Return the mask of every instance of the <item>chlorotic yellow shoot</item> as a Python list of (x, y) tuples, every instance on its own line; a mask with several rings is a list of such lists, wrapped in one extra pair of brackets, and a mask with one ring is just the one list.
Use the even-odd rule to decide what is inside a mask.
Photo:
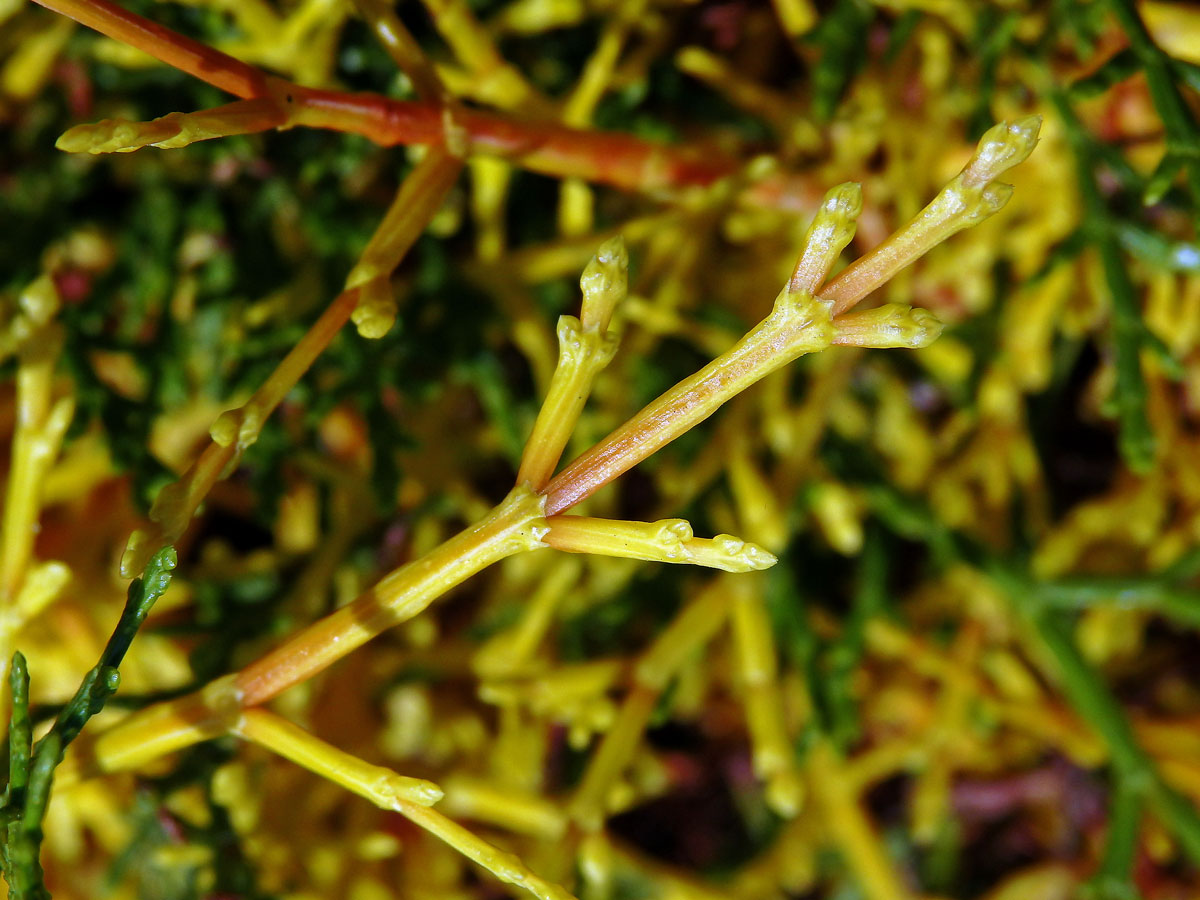
[(138, 122), (121, 119), (106, 119), (96, 123), (75, 126), (60, 136), (56, 143), (57, 148), (65, 152), (99, 154), (117, 152), (130, 152), (149, 146), (165, 149), (182, 148), (194, 142), (235, 135), (259, 132), (283, 126), (286, 121), (285, 109), (273, 99), (264, 97), (238, 101), (218, 108), (190, 113), (173, 112), (148, 122)]
[(876, 348), (923, 348), (933, 343), (942, 333), (943, 323), (927, 310), (899, 304), (887, 304), (876, 308), (865, 310), (858, 310), (838, 316), (833, 322), (834, 332), (833, 344), (839, 345)]
[(619, 235), (604, 242), (587, 265), (580, 279), (580, 286), (583, 296), (580, 319), (584, 330), (606, 333), (614, 308), (627, 295), (628, 267), (628, 255), (624, 239)]
[(673, 563), (689, 563), (737, 573), (768, 568), (777, 562), (776, 557), (761, 547), (729, 535), (719, 535), (711, 539), (695, 538), (690, 524), (682, 519), (666, 519), (655, 522), (622, 521), (577, 516), (559, 515), (546, 518), (548, 529), (543, 539), (548, 546), (569, 552), (605, 555)]
[(819, 293), (835, 316), (847, 310), (906, 266), (955, 233), (980, 222), (999, 211), (1011, 197), (1012, 187), (997, 180), (1007, 171), (1027, 158), (1036, 145), (1042, 117), (1034, 114), (1011, 123), (1001, 121), (983, 135), (973, 156), (961, 172), (950, 181), (918, 215), (877, 247), (854, 262)]
[(428, 780), (400, 775), (387, 768), (369, 764), (318, 739), (300, 727), (266, 710), (255, 709), (244, 712), (235, 732), (245, 739), (266, 747), (298, 764), (317, 772), (385, 809), (394, 809), (398, 799), (424, 806), (432, 806), (444, 797), (444, 790)]

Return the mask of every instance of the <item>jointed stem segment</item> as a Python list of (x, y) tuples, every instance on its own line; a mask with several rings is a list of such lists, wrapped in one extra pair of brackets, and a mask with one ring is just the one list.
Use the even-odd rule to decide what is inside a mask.
[(387, 629), (420, 613), (434, 600), (479, 571), (508, 556), (545, 546), (541, 540), (545, 533), (543, 498), (524, 487), (518, 487), (482, 521), (453, 537), (429, 554), (391, 573), (355, 601), (302, 630), (279, 647), (238, 674), (235, 681), (244, 707), (259, 705), (290, 686), (304, 680)]

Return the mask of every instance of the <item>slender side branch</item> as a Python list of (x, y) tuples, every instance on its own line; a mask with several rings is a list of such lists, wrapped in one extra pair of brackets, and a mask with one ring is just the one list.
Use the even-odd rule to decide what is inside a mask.
[(264, 710), (247, 711), (237, 730), (241, 736), (277, 753), (369, 800), (384, 809), (393, 810), (440, 839), (505, 882), (523, 888), (541, 900), (574, 900), (566, 890), (539, 877), (515, 856), (489, 844), (465, 828), (429, 807), (442, 796), (441, 789), (426, 780), (402, 777), (387, 769), (369, 764), (324, 742), (300, 728)]
[(183, 534), (204, 498), (236, 459), (240, 451), (253, 442), (264, 422), (349, 318), (357, 302), (357, 290), (342, 292), (284, 359), (241, 411), (219, 417), (213, 427), (213, 440), (179, 480), (162, 487), (150, 510), (151, 525), (147, 530), (139, 529), (133, 532), (121, 561), (121, 575), (131, 577), (144, 568), (151, 555), (163, 546), (174, 544)]
[(602, 824), (611, 787), (632, 760), (661, 693), (690, 656), (712, 638), (726, 621), (737, 584), (722, 576), (710, 583), (671, 623), (643, 654), (635, 669), (634, 682), (612, 727), (606, 731), (598, 749), (591, 757), (581, 783), (570, 805), (571, 816), (586, 831), (598, 831)]
[(497, 561), (517, 553), (542, 547), (546, 528), (543, 516), (543, 499), (525, 487), (518, 487), (483, 520), (447, 541), (427, 555), (396, 570), (351, 603), (295, 634), (286, 642), (239, 673), (235, 682), (244, 707), (259, 705), (290, 686), (308, 678), (392, 626), (412, 618), (453, 587)]
[(805, 354), (830, 346), (834, 333), (827, 308), (806, 294), (792, 295), (785, 290), (777, 299), (772, 313), (724, 354), (659, 397), (613, 433), (579, 457), (550, 482), (546, 489), (548, 514), (562, 513), (713, 414), (720, 406), (768, 374)]
[(628, 258), (623, 239), (619, 236), (604, 243), (589, 263), (579, 282), (584, 296), (580, 318), (561, 316), (558, 323), (559, 359), (543, 404), (525, 448), (517, 480), (539, 490), (544, 487), (552, 474), (579, 418), (595, 377), (611, 360), (617, 348), (617, 338), (607, 330), (614, 306), (626, 295)]
[[(61, 325), (53, 321), (59, 306), (58, 295), (49, 276), (43, 275), (27, 287), (19, 297), (20, 313), (11, 326), (17, 342), (16, 420), (3, 514), (3, 532), (0, 538), (0, 606), (7, 607), (14, 603), (22, 587), (33, 552), (41, 501), (41, 487), (45, 476), (57, 455), (74, 410), (74, 400), (66, 397), (53, 403), (53, 377), (63, 340)], [(0, 647), (0, 658), (7, 664), (7, 651)]]
[(386, 0), (355, 0), (356, 6), (376, 37), (397, 65), (411, 80), (419, 96), (428, 102), (447, 102), (448, 95), (436, 70), (425, 55), (416, 40), (392, 9), (392, 4)]
[(245, 711), (233, 731), (238, 736), (267, 748), (365, 798), (384, 809), (393, 809), (399, 799), (425, 807), (432, 806), (443, 798), (444, 792), (439, 786), (425, 779), (399, 775), (389, 769), (374, 765), (325, 743), (298, 726), (266, 710), (256, 709)]
[(162, 488), (150, 511), (151, 527), (133, 532), (121, 561), (121, 575), (131, 577), (144, 567), (151, 554), (164, 545), (174, 544), (183, 534), (209, 491), (229, 470), (243, 450), (255, 442), (264, 422), (351, 317), (365, 337), (379, 337), (389, 329), (396, 315), (387, 280), (424, 229), (460, 172), (462, 162), (439, 150), (430, 152), (402, 183), (397, 198), (370, 241), (358, 266), (352, 271), (346, 288), (304, 335), (243, 407), (228, 411), (217, 418), (210, 431), (213, 440), (179, 480)]
[(731, 572), (744, 572), (768, 568), (777, 562), (776, 557), (760, 546), (726, 534), (707, 539), (694, 537), (691, 525), (684, 519), (666, 519), (655, 522), (625, 521), (559, 515), (546, 518), (548, 530), (543, 540), (548, 546), (566, 552), (595, 554), (672, 563), (701, 565)]
[[(400, 101), (373, 94), (355, 94), (305, 87), (268, 75), (236, 59), (146, 19), (105, 0), (35, 0), (46, 7), (149, 54), (163, 62), (243, 99), (269, 97), (288, 105), (288, 123), (359, 134), (383, 146), (423, 144), (452, 146), (456, 152), (484, 153), (511, 159), (530, 170), (558, 177), (576, 177), (634, 191), (654, 192), (689, 186), (706, 186), (738, 172), (742, 163), (731, 156), (663, 145), (628, 135), (570, 128), (547, 121), (520, 121), (500, 115), (461, 109), (447, 116), (447, 106)], [(820, 193), (809, 177), (788, 173), (762, 180), (748, 190), (747, 200), (760, 205), (805, 211), (817, 204)]]
[(389, 281), (391, 275), (425, 228), (429, 220), (456, 181), (464, 162), (445, 148), (436, 147), (430, 149), (401, 186), (391, 206), (346, 280), (346, 290), (358, 288), (361, 292), (352, 320), (361, 336), (371, 339), (383, 337), (395, 322), (398, 312)]
[(859, 184), (851, 182), (837, 186), (827, 193), (806, 234), (803, 249), (788, 284), (788, 290), (793, 293), (817, 294), (841, 253), (856, 234), (856, 221), (862, 210), (862, 190)]
[(912, 895), (888, 858), (874, 825), (844, 774), (844, 762), (826, 739), (821, 739), (810, 750), (807, 758), (810, 781), (832, 841), (839, 849), (869, 900), (908, 900)]
[(765, 783), (765, 797), (769, 806), (780, 816), (790, 819), (798, 813), (804, 798), (804, 787), (796, 767), (796, 754), (784, 717), (783, 699), (778, 682), (777, 650), (763, 596), (765, 588), (762, 577), (749, 576), (737, 582), (738, 594), (731, 608), (731, 628), (736, 649), (737, 671), (744, 693), (743, 699), (751, 741), (755, 774)]
[[(773, 311), (730, 350), (658, 398), (568, 466), (546, 487), (548, 515), (562, 513), (711, 415), (722, 404), (768, 374), (806, 354), (832, 345), (841, 331), (845, 343), (854, 343), (854, 331), (864, 331), (861, 320), (839, 329), (841, 315), (902, 268), (957, 231), (980, 222), (1003, 207), (1013, 190), (995, 179), (1028, 157), (1036, 143), (1041, 118), (1033, 115), (1011, 124), (1001, 122), (984, 134), (972, 159), (916, 218), (874, 250), (859, 259), (814, 296), (810, 289), (824, 278), (853, 233), (853, 220), (861, 208), (857, 189), (845, 184), (827, 192), (791, 279), (776, 301)], [(904, 338), (900, 346), (921, 346), (939, 334), (928, 316), (909, 315), (906, 325), (867, 320), (867, 335), (884, 341), (880, 346), (898, 346), (888, 341)]]
[(1000, 176), (1026, 159), (1036, 145), (1042, 118), (1034, 115), (1010, 123), (1000, 122), (982, 136), (976, 152), (960, 174), (950, 181), (921, 213), (877, 247), (857, 260), (820, 291), (819, 297), (829, 305), (834, 316), (846, 311), (926, 252), (962, 229), (975, 225), (999, 211), (1011, 197), (1013, 187), (996, 181)]
[(443, 594), (486, 567), (508, 556), (545, 546), (541, 541), (545, 531), (541, 497), (520, 486), (480, 522), (456, 535), (425, 556), (395, 570), (354, 601), (291, 636), (288, 640), (238, 673), (216, 681), (200, 692), (146, 709), (127, 718), (100, 737), (83, 769), (109, 772), (135, 767), (160, 755), (206, 740), (234, 726), (241, 710), (260, 705), (291, 686), (308, 679), (390, 627), (417, 615)]

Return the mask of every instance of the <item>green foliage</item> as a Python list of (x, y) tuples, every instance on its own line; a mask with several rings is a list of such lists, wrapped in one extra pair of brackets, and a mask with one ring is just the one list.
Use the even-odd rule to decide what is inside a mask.
[(60, 764), (67, 746), (76, 738), (89, 719), (98, 713), (120, 685), (119, 667), (135, 635), (158, 598), (165, 592), (178, 559), (173, 548), (167, 546), (153, 556), (141, 577), (130, 584), (124, 610), (97, 664), (87, 673), (72, 700), (61, 710), (49, 732), (32, 747), (28, 699), (29, 676), (23, 654), (15, 652), (9, 680), (13, 701), (10, 725), (9, 780), (0, 814), (5, 832), (2, 862), (11, 900), (48, 900), (40, 860), (43, 821), (56, 767)]

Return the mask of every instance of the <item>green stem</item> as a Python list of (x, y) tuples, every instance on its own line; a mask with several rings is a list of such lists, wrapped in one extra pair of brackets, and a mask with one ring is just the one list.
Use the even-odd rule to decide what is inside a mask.
[(1025, 578), (1000, 564), (993, 563), (986, 567), (992, 578), (1005, 590), (1048, 654), (1062, 689), (1073, 708), (1100, 735), (1108, 749), (1113, 767), (1121, 785), (1129, 789), (1156, 814), (1177, 840), (1184, 855), (1195, 864), (1200, 864), (1200, 812), (1164, 782), (1153, 761), (1139, 745), (1123, 709), (1099, 676), (1084, 658), (1055, 613), (1039, 602), (1037, 587)]
[(1190, 192), (1196, 202), (1200, 204), (1200, 131), (1173, 78), (1170, 58), (1154, 43), (1131, 0), (1105, 0), (1105, 4), (1112, 13), (1130, 41), (1130, 47), (1145, 72), (1151, 98), (1167, 133), (1167, 154), (1177, 156), (1185, 172)]
[(1088, 900), (1136, 900), (1139, 896), (1133, 877), (1142, 805), (1136, 791), (1118, 778), (1113, 795), (1109, 816), (1108, 831), (1103, 858), (1099, 868), (1085, 888), (1084, 897)]
[(1122, 456), (1133, 471), (1144, 474), (1153, 467), (1155, 458), (1155, 440), (1147, 418), (1147, 390), (1141, 369), (1140, 352), (1145, 337), (1145, 327), (1140, 316), (1135, 289), (1122, 261), (1116, 226), (1105, 204), (1095, 180), (1096, 159), (1090, 136), (1085, 132), (1060, 89), (1051, 89), (1050, 98), (1066, 127), (1068, 138), (1077, 159), (1078, 186), (1084, 210), (1084, 235), (1100, 254), (1111, 301), (1116, 374), (1115, 396), (1120, 432), (1119, 442)]

